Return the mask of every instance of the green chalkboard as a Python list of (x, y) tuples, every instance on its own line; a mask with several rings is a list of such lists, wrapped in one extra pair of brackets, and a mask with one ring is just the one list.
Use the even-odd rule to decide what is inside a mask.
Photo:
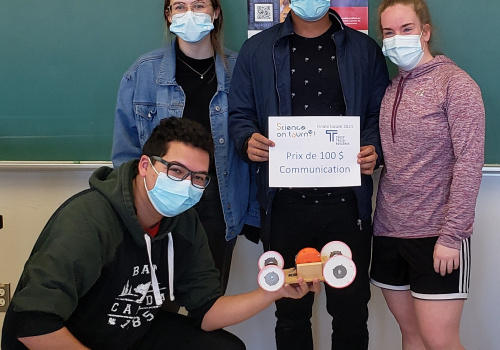
[(496, 34), (500, 31), (500, 23), (496, 17), (500, 10), (500, 2), (496, 0), (483, 0), (475, 2), (464, 0), (445, 1), (439, 0), (428, 1), (435, 26), (434, 47), (452, 59), (459, 66), (470, 74), (473, 79), (477, 82), (481, 89), (486, 111), (486, 132), (485, 163), (490, 164), (500, 164), (500, 108), (500, 100), (496, 95), (500, 90), (500, 47), (499, 40)]
[[(164, 44), (163, 0), (90, 0), (79, 2), (64, 0), (1, 0), (0, 5), (0, 160), (65, 160), (76, 161), (109, 160), (112, 140), (114, 111), (118, 85), (123, 73), (138, 56)], [(490, 164), (500, 164), (500, 137), (500, 104), (494, 94), (500, 90), (500, 73), (498, 60), (500, 49), (496, 35), (500, 30), (500, 25), (493, 14), (500, 12), (500, 3), (496, 0), (484, 0), (474, 3), (464, 0), (445, 1), (439, 0), (428, 0), (434, 23), (434, 48), (446, 54), (471, 75), (481, 87), (486, 108), (487, 124), (485, 161)], [(237, 52), (247, 36), (247, 0), (221, 0), (224, 13), (226, 46)], [(377, 38), (376, 9), (381, 0), (370, 0), (370, 35)]]
[(159, 0), (88, 0), (82, 1), (60, 0), (0, 0), (0, 160), (22, 161), (29, 160), (109, 160), (111, 151), (114, 111), (119, 83), (122, 75), (138, 56), (164, 44), (163, 2)]

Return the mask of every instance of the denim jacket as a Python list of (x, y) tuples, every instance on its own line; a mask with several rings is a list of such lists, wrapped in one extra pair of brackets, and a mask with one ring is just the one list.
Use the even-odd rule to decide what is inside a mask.
[[(115, 167), (127, 161), (141, 156), (142, 148), (154, 129), (162, 118), (173, 117), (182, 117), (186, 98), (182, 88), (177, 83), (175, 77), (175, 42), (173, 41), (164, 47), (142, 56), (132, 65), (122, 78), (119, 90), (115, 115), (112, 161)], [(237, 54), (229, 50), (224, 50), (225, 61), (217, 54), (216, 59), (217, 91), (210, 103), (210, 121), (215, 149), (215, 165), (226, 226), (226, 239), (230, 240), (240, 233), (245, 224), (259, 227), (259, 209), (256, 199), (256, 187), (250, 177), (250, 166), (235, 155), (233, 142), (228, 135), (228, 105), (227, 100), (231, 77)]]
[[(242, 158), (249, 162), (248, 156), (243, 150), (245, 140), (256, 132), (268, 136), (268, 116), (291, 116), (291, 89), (289, 36), (294, 34), (291, 18), (289, 15), (286, 20), (248, 39), (241, 48), (233, 76), (233, 86), (229, 99), (229, 119), (230, 135), (235, 143), (237, 151)], [(378, 154), (377, 167), (382, 155), (378, 125), (380, 104), (389, 80), (387, 68), (380, 48), (375, 41), (366, 35), (344, 25), (340, 17), (334, 10), (330, 9), (330, 20), (339, 22), (342, 29), (336, 32), (332, 37), (337, 47), (338, 66), (346, 107), (346, 115), (360, 116), (361, 130), (361, 146), (374, 145)], [(371, 219), (373, 186), (371, 176), (362, 175), (362, 185), (353, 189), (358, 203), (359, 219), (364, 221)], [(259, 186), (258, 201), (267, 214), (265, 221), (269, 220), (272, 202), (276, 189), (268, 187), (268, 162), (258, 163), (258, 179)], [(263, 227), (265, 236), (267, 227)]]

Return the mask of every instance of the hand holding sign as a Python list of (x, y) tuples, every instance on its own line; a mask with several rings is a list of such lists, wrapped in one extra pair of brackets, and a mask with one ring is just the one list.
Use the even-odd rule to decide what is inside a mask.
[(274, 147), (275, 143), (258, 133), (254, 133), (248, 141), (247, 146), (247, 152), (248, 158), (252, 161), (257, 162), (261, 162), (269, 160), (269, 147)]
[(378, 158), (375, 147), (372, 145), (365, 146), (361, 146), (361, 150), (358, 156), (358, 165), (360, 163), (361, 173), (365, 175), (372, 175)]

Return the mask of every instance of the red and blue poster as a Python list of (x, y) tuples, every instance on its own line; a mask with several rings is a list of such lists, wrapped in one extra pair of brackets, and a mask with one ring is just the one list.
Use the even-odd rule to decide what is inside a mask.
[[(290, 10), (289, 5), (291, 0), (248, 0), (248, 37), (253, 35), (276, 24), (284, 21)], [(346, 25), (352, 28), (363, 32), (368, 33), (368, 0), (331, 0), (331, 7), (338, 12)]]

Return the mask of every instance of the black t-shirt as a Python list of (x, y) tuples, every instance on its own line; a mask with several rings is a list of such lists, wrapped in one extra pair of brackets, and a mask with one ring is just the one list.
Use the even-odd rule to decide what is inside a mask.
[[(333, 34), (340, 29), (340, 25), (333, 22), (329, 29), (320, 36), (313, 38), (306, 38), (295, 34), (290, 37), (290, 56), (292, 107), (292, 116), (332, 116), (345, 115), (346, 107), (338, 67), (336, 45), (332, 38)], [(308, 195), (342, 194), (350, 191), (350, 188), (294, 188), (293, 191)]]
[(209, 107), (210, 102), (217, 90), (217, 81), (215, 67), (215, 57), (211, 57), (206, 59), (196, 59), (186, 56), (179, 48), (176, 43), (176, 70), (175, 77), (177, 82), (182, 88), (186, 97), (185, 105), (183, 113), (183, 117), (193, 120), (199, 123), (207, 129), (211, 133)]
[(290, 37), (290, 58), (291, 78), (292, 112), (293, 116), (327, 116), (344, 115), (346, 110), (338, 68), (336, 46), (331, 36), (339, 29), (333, 24), (324, 34), (314, 38), (305, 38), (295, 34)]
[[(177, 82), (184, 91), (186, 99), (182, 117), (193, 120), (204, 126), (207, 131), (211, 133), (210, 116), (209, 105), (217, 90), (217, 81), (215, 65), (215, 57), (211, 57), (206, 59), (196, 59), (186, 56), (179, 48), (176, 42), (176, 70), (175, 77)], [(215, 165), (212, 161), (209, 171), (213, 177), (215, 174)]]

